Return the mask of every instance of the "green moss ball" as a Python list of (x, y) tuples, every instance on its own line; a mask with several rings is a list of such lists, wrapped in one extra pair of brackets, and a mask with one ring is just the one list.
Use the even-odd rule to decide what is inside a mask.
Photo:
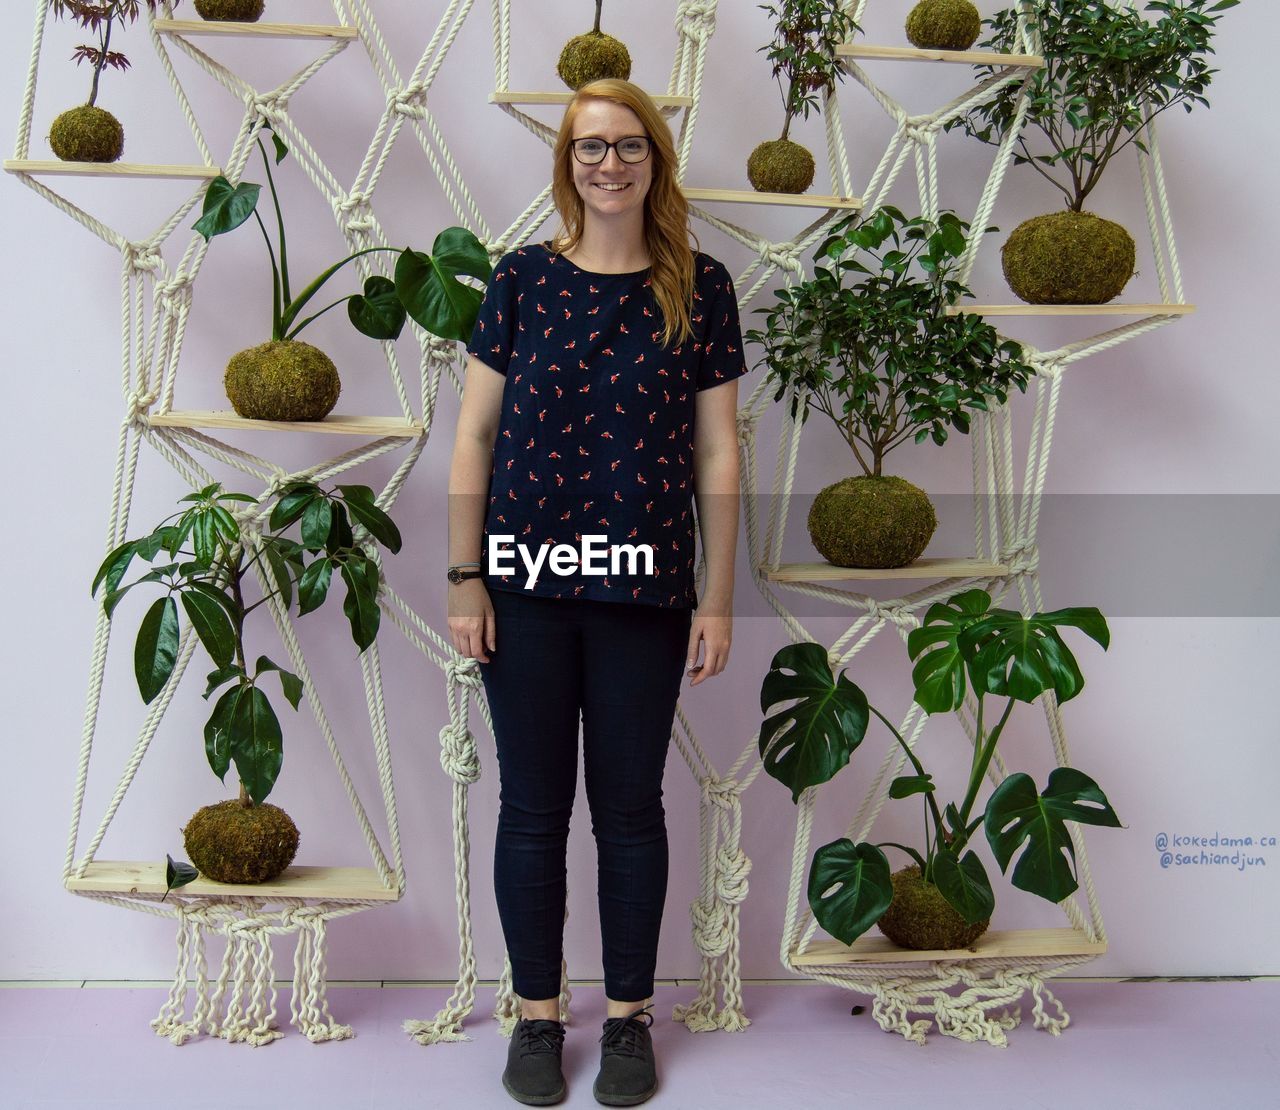
[(246, 418), (279, 421), (320, 421), (333, 409), (340, 393), (341, 384), (336, 367), (324, 352), (302, 341), (286, 340), (268, 342), (240, 352), (232, 357), (226, 369), (224, 383), (227, 395), (238, 415)]
[(938, 50), (965, 50), (972, 46), (979, 37), (982, 19), (975, 5), (968, 0), (922, 0), (911, 10), (906, 22), (906, 33), (909, 40), (916, 48)]
[(53, 122), (49, 136), (50, 146), (59, 160), (106, 163), (114, 162), (121, 157), (124, 147), (124, 133), (122, 125), (112, 114), (98, 107), (85, 105), (63, 112)]
[(195, 0), (195, 9), (202, 19), (209, 21), (255, 22), (262, 16), (265, 5), (264, 0)]
[(1034, 304), (1104, 304), (1118, 296), (1134, 273), (1136, 254), (1134, 240), (1122, 226), (1089, 213), (1063, 211), (1029, 219), (1016, 228), (1002, 249), (1002, 269), (1011, 289), (1021, 300)]
[(571, 89), (575, 90), (592, 81), (608, 78), (628, 80), (631, 72), (631, 58), (627, 47), (619, 40), (607, 34), (591, 31), (573, 38), (563, 47), (557, 66), (557, 72), (561, 80)]
[(817, 495), (808, 515), (808, 530), (814, 546), (827, 561), (838, 566), (862, 568), (891, 568), (905, 566), (917, 559), (927, 546), (937, 526), (936, 513), (925, 492), (903, 478), (892, 476), (855, 476), (830, 485)]
[(805, 192), (813, 182), (816, 169), (813, 156), (806, 148), (789, 140), (774, 140), (759, 144), (752, 152), (747, 163), (748, 178), (755, 191), (797, 194)]
[(949, 904), (934, 885), (923, 880), (919, 866), (912, 865), (891, 875), (894, 892), (893, 901), (877, 923), (881, 932), (899, 947), (925, 951), (968, 948), (988, 929), (989, 919), (971, 925)]
[(191, 862), (205, 878), (224, 883), (263, 883), (275, 878), (287, 868), (296, 854), (299, 842), (298, 829), (287, 813), (279, 807), (266, 803), (245, 807), (238, 801), (229, 800), (201, 808), (192, 816), (183, 832), (186, 852)]

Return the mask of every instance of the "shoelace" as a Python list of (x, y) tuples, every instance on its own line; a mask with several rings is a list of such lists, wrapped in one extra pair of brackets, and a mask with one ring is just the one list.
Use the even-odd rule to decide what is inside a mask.
[(654, 1019), (648, 1011), (650, 1007), (646, 1006), (627, 1016), (607, 1019), (604, 1024), (604, 1031), (599, 1040), (606, 1050), (616, 1054), (638, 1057), (644, 1055), (648, 1028), (652, 1026)]
[(525, 1054), (542, 1054), (549, 1053), (558, 1054), (561, 1050), (565, 1035), (564, 1027), (557, 1021), (542, 1019), (527, 1021), (521, 1021), (518, 1026), (520, 1051)]

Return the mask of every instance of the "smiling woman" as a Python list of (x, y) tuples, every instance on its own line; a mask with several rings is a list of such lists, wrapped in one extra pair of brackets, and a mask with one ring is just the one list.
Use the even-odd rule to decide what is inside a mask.
[[(599, 895), (607, 1008), (595, 1097), (605, 1105), (636, 1105), (657, 1090), (648, 1010), (669, 867), (662, 781), (680, 683), (682, 650), (693, 686), (723, 672), (729, 653), (739, 486), (735, 380), (746, 372), (733, 283), (722, 264), (693, 248), (671, 132), (647, 93), (626, 81), (602, 80), (582, 87), (567, 108), (554, 149), (553, 196), (564, 227), (555, 241), (518, 247), (498, 260), (473, 333), (450, 481), (450, 563), (485, 567), (478, 575), (450, 577), (449, 627), (459, 654), (478, 661), (490, 705), (502, 785), (494, 867), (497, 901), (521, 1008), (502, 1081), (517, 1101), (546, 1106), (564, 1096), (560, 989), (566, 882), (566, 842), (577, 779), (579, 721), (599, 864)], [(606, 573), (585, 553), (596, 542), (613, 552), (651, 552), (652, 560), (611, 559)], [(695, 591), (694, 496), (707, 569), (701, 601)], [(523, 554), (528, 575), (515, 566), (511, 545)]]

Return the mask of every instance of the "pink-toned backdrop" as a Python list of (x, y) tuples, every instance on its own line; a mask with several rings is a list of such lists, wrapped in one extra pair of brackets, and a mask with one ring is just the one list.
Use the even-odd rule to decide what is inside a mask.
[[(1106, 974), (1276, 973), (1280, 849), (1256, 842), (1280, 835), (1275, 793), (1280, 777), (1272, 699), (1277, 648), (1274, 420), (1278, 394), (1270, 338), (1275, 130), (1264, 49), (1280, 30), (1280, 13), (1255, 3), (1226, 14), (1208, 111), (1170, 113), (1161, 135), (1192, 318), (1072, 368), (1062, 394), (1044, 529), (1043, 579), (1049, 604), (1099, 604), (1112, 620), (1112, 650), (1080, 647), (1088, 688), (1065, 715), (1076, 763), (1102, 782), (1128, 827), (1088, 838), (1112, 948), (1090, 971)], [(72, 898), (60, 885), (94, 614), (87, 585), (101, 556), (120, 418), (118, 257), (11, 178), (5, 192), (7, 398), (4, 581), (4, 925), (0, 933), (0, 979), (157, 978), (170, 974), (174, 944), (169, 923)], [(409, 893), (400, 904), (343, 920), (331, 929), (330, 975), (337, 979), (451, 979), (457, 968), (448, 782), (439, 769), (437, 731), (447, 719), (442, 678), (388, 628), (382, 648)], [(547, 149), (486, 99), (494, 78), (488, 5), (478, 1), (442, 69), (429, 101), (490, 225), (504, 228), (546, 182)], [(743, 187), (745, 153), (780, 127), (778, 93), (756, 48), (768, 38), (767, 18), (748, 0), (723, 0), (709, 54), (690, 185)], [(178, 408), (221, 407), (221, 368), (233, 350), (267, 338), (268, 274), (260, 242), (250, 230), (217, 242), (202, 271), (185, 345)], [(199, 750), (206, 704), (189, 691), (178, 698), (99, 856), (132, 859), (181, 852), (178, 828), (195, 807), (224, 795)], [(742, 547), (734, 654), (724, 675), (686, 694), (683, 707), (717, 766), (726, 769), (757, 727), (759, 681), (784, 637), (753, 596)], [(444, 392), (432, 437), (395, 511), (407, 542), (388, 570), (398, 591), (443, 629), (446, 477), (458, 399)], [(742, 919), (744, 975), (775, 977), (795, 817), (786, 790), (762, 776), (745, 795), (744, 848), (755, 863)], [(285, 770), (275, 795), (304, 830), (300, 861), (362, 865), (368, 859), (310, 719), (288, 714)], [(357, 45), (319, 72), (290, 109), (340, 180), (353, 179), (383, 106), (382, 95)], [(122, 38), (135, 69), (106, 75), (101, 101), (125, 120), (131, 160), (198, 160), (140, 27)], [(336, 606), (305, 619), (323, 695), (367, 804), (378, 799), (362, 689), (342, 617)], [(697, 892), (697, 785), (673, 748), (667, 784), (673, 867), (659, 976), (697, 976), (686, 908)], [(391, 236), (423, 245), (455, 218), (419, 152), (403, 137), (376, 198)], [(114, 642), (86, 811), (91, 833), (141, 718), (126, 635)], [(552, 66), (562, 40), (588, 25), (592, 4), (557, 0), (516, 7), (511, 88), (556, 88)], [(497, 976), (503, 952), (489, 882), (497, 788), (490, 739), (479, 726), (484, 777), (472, 790), (473, 906), (481, 975)], [(65, 180), (67, 195), (136, 238), (185, 193), (180, 183)], [(567, 951), (573, 978), (600, 976), (592, 846), (584, 800), (572, 833)], [(630, 43), (638, 82), (665, 89), (675, 40), (670, 4), (606, 5), (607, 26)], [(969, 449), (962, 438), (943, 448), (903, 448), (893, 466), (943, 498), (956, 527), (934, 552), (964, 544)], [(281, 170), (296, 273), (317, 272), (343, 247), (329, 211), (298, 170)], [(312, 330), (344, 371), (344, 412), (392, 412), (395, 404), (370, 344), (329, 318)], [(43, 55), (32, 146), (39, 158), (52, 116), (82, 99), (89, 75), (66, 61), (78, 32), (54, 24)], [(1252, 867), (1161, 866), (1158, 836), (1253, 836)], [(840, 91), (855, 179), (866, 180), (888, 134), (884, 116), (857, 84)], [(208, 48), (265, 88), (315, 56), (309, 45), (232, 43)], [(182, 58), (179, 69), (215, 152), (226, 151), (240, 120), (240, 105)], [(879, 66), (886, 87), (921, 112), (956, 94), (966, 78), (951, 67)], [(410, 70), (445, 4), (373, 4), (403, 69)], [(906, 705), (905, 652), (886, 639), (862, 656), (852, 676), (893, 714)], [(944, 205), (971, 212), (989, 155), (955, 135), (943, 138)], [(15, 5), (0, 87), (8, 143), (16, 125), (28, 53), (31, 3)], [(808, 495), (852, 470), (841, 443), (812, 421), (795, 490)], [(1139, 232), (1145, 224), (1134, 161), (1126, 158), (1109, 173), (1093, 207)], [(158, 456), (143, 455), (132, 532), (166, 515), (180, 483)], [(1004, 230), (1057, 203), (1046, 184), (1025, 169), (1012, 171), (993, 220)], [(859, 760), (824, 793), (814, 844), (839, 836), (860, 795)], [(725, 208), (725, 216), (785, 240), (808, 222), (802, 212)], [(1043, 719), (1030, 709), (1016, 716), (1010, 752), (1042, 772)], [(1058, 923), (1055, 909), (1010, 891), (1000, 894), (999, 926)], [(871, 0), (867, 41), (897, 43), (908, 0)], [(242, 441), (289, 466), (333, 445), (307, 436)], [(332, 12), (320, 0), (269, 0), (271, 20), (328, 23)], [(701, 224), (701, 244), (738, 274), (749, 259), (739, 245)], [(974, 283), (980, 300), (1006, 300), (993, 240)], [(942, 724), (929, 744), (943, 768), (959, 759), (959, 733)], [(1158, 299), (1148, 249), (1126, 299)], [(1021, 333), (1047, 347), (1087, 333), (1079, 323)], [(761, 424), (761, 456), (771, 469), (777, 413)], [(830, 640), (840, 623), (809, 606), (805, 620)], [(895, 814), (885, 838), (913, 835), (912, 815)], [(820, 150), (822, 126), (813, 120), (799, 134)], [(804, 558), (808, 542), (797, 528), (787, 554)], [(361, 480), (381, 485), (390, 464), (371, 466)], [(905, 174), (896, 202), (911, 207), (914, 188)], [(1231, 550), (1236, 529), (1248, 531), (1249, 551)]]

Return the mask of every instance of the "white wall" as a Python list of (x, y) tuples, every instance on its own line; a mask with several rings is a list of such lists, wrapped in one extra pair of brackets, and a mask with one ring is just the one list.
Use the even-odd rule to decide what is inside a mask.
[[(1277, 644), (1274, 434), (1277, 388), (1269, 340), (1275, 236), (1270, 213), (1275, 140), (1264, 51), (1280, 28), (1275, 7), (1250, 3), (1224, 17), (1210, 111), (1171, 113), (1161, 134), (1192, 317), (1071, 369), (1058, 416), (1050, 490), (1045, 512), (1043, 574), (1049, 604), (1097, 604), (1112, 618), (1111, 652), (1080, 647), (1089, 690), (1066, 711), (1075, 760), (1103, 783), (1128, 827), (1088, 838), (1112, 951), (1089, 970), (1110, 974), (1275, 973), (1280, 962), (1270, 922), (1280, 908), (1280, 848), (1253, 849), (1266, 863), (1247, 869), (1160, 866), (1156, 835), (1280, 836), (1274, 796), (1280, 773), (1271, 700)], [(110, 249), (10, 178), (3, 208), (9, 268), (4, 297), (11, 407), (2, 449), (8, 492), (3, 552), (6, 734), (4, 890), (0, 978), (155, 978), (171, 972), (170, 923), (71, 897), (60, 886), (94, 616), (87, 585), (102, 555), (120, 417), (118, 258)], [(334, 925), (329, 972), (335, 978), (452, 978), (456, 965), (448, 785), (438, 768), (436, 732), (446, 719), (442, 680), (389, 629), (381, 641), (410, 891), (403, 902)], [(546, 149), (486, 99), (493, 73), (488, 6), (477, 3), (441, 71), (430, 102), (491, 226), (503, 229), (547, 180)], [(769, 28), (753, 0), (723, 0), (709, 58), (690, 184), (743, 186), (745, 153), (781, 125), (777, 92), (758, 53)], [(253, 232), (217, 241), (201, 274), (185, 348), (178, 408), (219, 407), (221, 368), (231, 351), (266, 338), (268, 271)], [(99, 855), (135, 859), (182, 851), (177, 830), (194, 807), (223, 796), (199, 749), (206, 705), (188, 690), (179, 696)], [(683, 705), (717, 766), (726, 769), (760, 722), (753, 707), (770, 656), (785, 641), (742, 573), (734, 654), (726, 674), (686, 694)], [(457, 398), (446, 396), (425, 453), (396, 509), (407, 543), (389, 570), (394, 587), (443, 630), (444, 494)], [(743, 974), (775, 976), (793, 823), (786, 791), (763, 776), (745, 795), (745, 847), (755, 864), (743, 917)], [(288, 714), (285, 770), (275, 795), (304, 830), (300, 862), (363, 864), (367, 858), (310, 719)], [(294, 116), (342, 182), (353, 180), (384, 101), (357, 46), (320, 72), (293, 102)], [(122, 37), (135, 69), (105, 76), (102, 100), (126, 122), (130, 160), (195, 161), (194, 151), (140, 26)], [(304, 622), (329, 709), (367, 802), (376, 807), (376, 778), (354, 652), (337, 606)], [(696, 976), (686, 908), (696, 892), (697, 786), (673, 750), (667, 784), (674, 867), (658, 974)], [(132, 628), (113, 643), (86, 808), (85, 835), (95, 827), (142, 716), (131, 674)], [(406, 134), (377, 196), (377, 210), (394, 239), (424, 244), (455, 217)], [(548, 89), (559, 43), (589, 23), (590, 3), (517, 3), (511, 87)], [(489, 881), (497, 787), (489, 737), (480, 736), (485, 775), (472, 792), (473, 899), (481, 974), (498, 973), (502, 951)], [(184, 185), (65, 179), (58, 190), (136, 238), (185, 196)], [(571, 845), (571, 914), (565, 941), (574, 978), (599, 976), (593, 850), (582, 804)], [(629, 41), (641, 84), (665, 89), (675, 37), (665, 5), (606, 5), (606, 26)], [(297, 274), (322, 269), (343, 246), (328, 211), (295, 168), (282, 171)], [(314, 331), (345, 371), (342, 411), (393, 411), (393, 399), (368, 342), (328, 319)], [(83, 99), (88, 75), (65, 60), (79, 34), (52, 26), (43, 56), (31, 154), (40, 158), (52, 116)], [(940, 495), (968, 495), (968, 451), (963, 439), (942, 450), (903, 448), (894, 466)], [(240, 105), (181, 57), (177, 68), (216, 152), (226, 151), (240, 119)], [(848, 82), (840, 92), (856, 179), (869, 175), (887, 129), (867, 93)], [(245, 43), (208, 46), (266, 88), (307, 61), (315, 47)], [(432, 29), (435, 4), (373, 3), (401, 66), (410, 69)], [(879, 66), (887, 88), (921, 111), (960, 91), (963, 70)], [(987, 154), (954, 136), (944, 140), (945, 204), (971, 211)], [(160, 458), (144, 450), (131, 533), (164, 516), (181, 484)], [(905, 657), (886, 639), (851, 674), (887, 706), (904, 705)], [(26, 12), (13, 19), (0, 84), (11, 150), (28, 58)], [(814, 426), (795, 489), (808, 494), (851, 470), (837, 441)], [(1135, 169), (1128, 159), (1109, 174), (1094, 207), (1139, 231), (1144, 225)], [(994, 219), (1003, 229), (1057, 201), (1026, 169), (1012, 171)], [(839, 835), (855, 803), (859, 759), (825, 795), (813, 843)], [(287, 465), (337, 447), (314, 436), (235, 440)], [(803, 213), (726, 208), (727, 218), (786, 239), (806, 223)], [(1000, 894), (999, 926), (1055, 922), (1054, 909), (1010, 891)], [(897, 43), (908, 0), (872, 0), (868, 41)], [(269, 0), (269, 19), (326, 23), (331, 15), (320, 0)], [(703, 247), (740, 272), (747, 253), (716, 230), (698, 227)], [(1006, 300), (992, 244), (976, 283), (979, 300)], [(1032, 710), (1020, 714), (1014, 752), (1037, 752), (1044, 726)], [(1068, 325), (1018, 334), (1047, 345), (1088, 333)], [(1157, 299), (1149, 260), (1125, 297)], [(776, 413), (761, 426), (761, 457), (771, 472)], [(382, 484), (398, 457), (367, 467), (356, 480)], [(1232, 552), (1224, 521), (1249, 532), (1249, 550)], [(905, 175), (896, 201), (910, 208), (914, 189)], [(834, 635), (837, 619), (813, 619), (814, 631)], [(1144, 523), (1126, 527), (1116, 511), (1140, 512)], [(939, 759), (955, 735), (937, 727)], [(801, 558), (808, 543), (798, 531), (790, 549)], [(819, 144), (818, 123), (800, 131)]]

